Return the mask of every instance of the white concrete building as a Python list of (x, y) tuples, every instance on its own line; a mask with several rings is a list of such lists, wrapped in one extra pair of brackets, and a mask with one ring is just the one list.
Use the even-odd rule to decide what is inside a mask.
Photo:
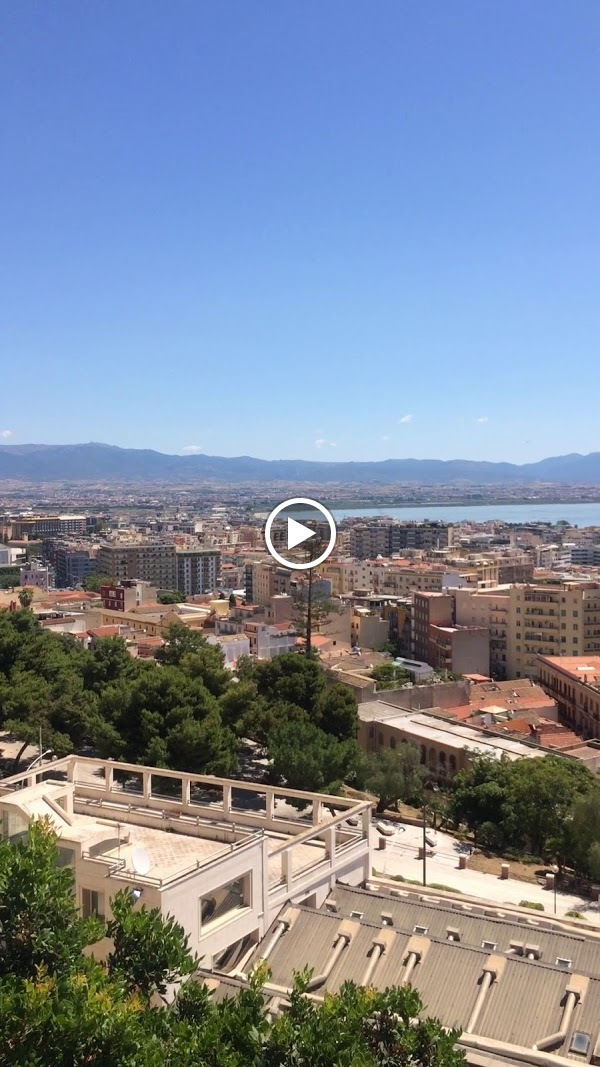
[[(95, 912), (110, 917), (110, 901), (120, 889), (129, 889), (140, 903), (175, 917), (189, 936), (191, 950), (202, 957), (204, 966), (233, 961), (257, 944), (285, 904), (307, 902), (319, 908), (338, 880), (353, 885), (362, 885), (371, 873), (371, 803), (268, 786), (72, 756), (0, 781), (0, 813), (4, 838), (16, 841), (22, 837), (32, 819), (47, 818), (59, 837), (60, 864), (72, 866), (78, 903), (84, 916)], [(103, 942), (93, 950), (101, 958), (110, 948), (109, 942)], [(292, 798), (305, 800), (307, 806), (300, 812), (289, 803)]]

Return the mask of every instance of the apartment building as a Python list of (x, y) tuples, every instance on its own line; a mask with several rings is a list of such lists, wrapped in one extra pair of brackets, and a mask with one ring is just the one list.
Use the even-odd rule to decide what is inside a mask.
[(177, 590), (187, 596), (202, 594), (214, 593), (220, 588), (221, 572), (221, 554), (219, 550), (214, 548), (183, 548), (176, 550), (176, 564), (177, 568), (176, 583)]
[(53, 535), (83, 535), (90, 532), (96, 526), (96, 518), (84, 515), (54, 515), (50, 516), (31, 516), (12, 518), (10, 522), (13, 539), (20, 539), (30, 537), (39, 537)]
[(44, 592), (48, 592), (53, 582), (53, 571), (49, 567), (41, 565), (35, 559), (20, 569), (20, 585), (23, 587), (28, 587), (40, 589)]
[(421, 549), (428, 550), (445, 547), (449, 542), (449, 527), (440, 523), (412, 522), (400, 523), (372, 522), (357, 524), (351, 527), (349, 533), (349, 544), (350, 554), (359, 559), (374, 559), (379, 555), (388, 557), (409, 549)]
[(430, 626), (429, 652), (427, 661), (433, 668), (455, 674), (464, 675), (470, 674), (486, 676), (489, 668), (489, 633), (487, 628), (475, 626), (439, 626), (434, 624)]
[(486, 628), (489, 633), (489, 665), (487, 673), (497, 679), (507, 678), (507, 643), (510, 590), (508, 586), (487, 590), (455, 590), (454, 595), (456, 625), (464, 626), (477, 626)]
[(413, 654), (415, 659), (429, 663), (430, 649), (430, 633), (432, 625), (450, 627), (454, 625), (454, 599), (452, 594), (439, 592), (424, 592), (418, 591), (413, 594), (412, 626), (413, 630)]
[(59, 588), (72, 588), (82, 585), (86, 578), (97, 571), (97, 561), (95, 553), (84, 545), (64, 543), (53, 543), (48, 554), (54, 564), (56, 585)]
[(389, 622), (383, 619), (379, 613), (364, 607), (354, 607), (351, 618), (351, 632), (350, 637), (352, 646), (362, 648), (377, 649), (389, 642)]
[[(95, 913), (111, 917), (110, 902), (119, 890), (129, 891), (141, 904), (173, 917), (186, 930), (192, 951), (209, 967), (230, 961), (256, 944), (287, 903), (305, 901), (319, 907), (337, 881), (361, 885), (371, 873), (371, 802), (299, 792), (276, 787), (69, 755), (50, 766), (6, 778), (0, 783), (0, 821), (5, 839), (16, 842), (22, 837), (32, 819), (46, 817), (58, 836), (60, 863), (73, 869), (77, 902), (85, 918)], [(110, 942), (104, 940), (93, 950), (100, 958), (110, 951)], [(311, 814), (307, 821), (293, 806), (300, 800)]]
[(538, 660), (537, 673), (541, 686), (557, 701), (560, 717), (576, 730), (583, 738), (600, 739), (600, 656), (562, 656), (556, 657), (539, 655)]
[(292, 624), (286, 623), (275, 625), (270, 625), (263, 622), (247, 621), (244, 625), (244, 634), (248, 637), (250, 654), (261, 660), (270, 660), (280, 655), (295, 651), (297, 646), (297, 633)]
[(246, 565), (245, 572), (245, 588), (246, 600), (251, 603), (267, 607), (272, 597), (276, 595), (290, 593), (290, 586), (291, 573), (288, 569), (266, 561), (254, 561)]
[(561, 656), (574, 657), (600, 652), (600, 583), (580, 581), (563, 580), (534, 585), (517, 585), (510, 588), (507, 624), (507, 676), (517, 678), (525, 676), (537, 677), (538, 656)]
[(158, 588), (170, 590), (177, 588), (177, 565), (175, 544), (166, 542), (127, 543), (105, 544), (100, 546), (97, 556), (97, 567), (98, 573), (105, 575), (117, 583), (124, 579), (139, 579), (150, 583)]

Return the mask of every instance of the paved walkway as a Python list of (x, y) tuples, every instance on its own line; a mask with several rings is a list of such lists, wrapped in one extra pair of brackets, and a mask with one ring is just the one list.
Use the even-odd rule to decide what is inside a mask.
[[(440, 832), (428, 830), (428, 836), (436, 840), (433, 856), (427, 855), (426, 868), (427, 884), (437, 883), (492, 903), (517, 905), (523, 900), (542, 903), (546, 912), (551, 915), (554, 911), (554, 892), (539, 885), (514, 879), (503, 880), (494, 875), (468, 869), (458, 870), (460, 844), (451, 836)], [(374, 852), (373, 865), (379, 874), (388, 876), (401, 875), (407, 879), (421, 881), (423, 874), (423, 862), (417, 858), (417, 851), (422, 843), (422, 828), (408, 825), (402, 826), (392, 823), (386, 823), (390, 828), (394, 828), (394, 835), (386, 838), (386, 850)], [(561, 916), (572, 909), (583, 913), (591, 924), (600, 925), (600, 913), (599, 904), (580, 897), (563, 893), (558, 890), (556, 894), (556, 913)]]

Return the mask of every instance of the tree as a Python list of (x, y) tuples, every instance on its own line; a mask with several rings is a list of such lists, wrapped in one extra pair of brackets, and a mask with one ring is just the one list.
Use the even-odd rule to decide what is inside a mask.
[(341, 683), (336, 683), (321, 692), (317, 700), (316, 715), (320, 727), (326, 732), (333, 735), (341, 740), (356, 738), (359, 726), (358, 709), (357, 701), (353, 691), (350, 687)]
[(360, 750), (354, 740), (339, 741), (318, 728), (308, 721), (293, 720), (288, 716), (275, 724), (268, 737), (267, 750), (275, 774), (281, 777), (290, 788), (334, 794), (338, 794), (343, 783), (355, 779), (361, 760)]
[(235, 596), (233, 592), (232, 592), (229, 597), (229, 605), (230, 609), (235, 609), (237, 605), (236, 597)]
[(314, 721), (318, 716), (316, 709), (318, 700), (326, 685), (325, 672), (318, 661), (310, 657), (298, 656), (294, 652), (275, 657), (269, 661), (254, 663), (249, 667), (245, 664), (238, 664), (238, 674), (246, 680), (253, 680), (257, 687), (258, 694), (271, 703), (280, 702), (288, 702), (303, 708)]
[(107, 923), (106, 934), (113, 942), (113, 948), (107, 959), (109, 971), (123, 979), (128, 990), (142, 995), (148, 1001), (155, 991), (164, 996), (168, 986), (190, 974), (198, 967), (198, 960), (190, 954), (188, 939), (180, 925), (171, 917), (163, 919), (158, 908), (137, 910), (131, 892), (123, 890), (116, 894), (111, 903), (113, 918)]
[(30, 607), (33, 601), (34, 595), (31, 589), (27, 588), (22, 588), (19, 592), (18, 597), (21, 607), (26, 610)]
[(562, 852), (565, 858), (585, 862), (573, 838), (573, 812), (577, 810), (578, 797), (587, 797), (597, 786), (591, 773), (577, 761), (550, 754), (542, 758), (511, 761), (504, 759), (497, 761), (484, 757), (476, 757), (468, 768), (458, 773), (451, 783), (450, 811), (456, 823), (464, 822), (483, 843), (495, 848), (529, 852), (539, 856), (554, 856)]
[(156, 660), (164, 665), (178, 666), (186, 654), (195, 653), (206, 647), (208, 643), (204, 635), (179, 622), (173, 622), (167, 628), (164, 634), (166, 644), (156, 652)]
[(46, 820), (30, 823), (28, 832), (19, 840), (0, 843), (0, 927), (2, 942), (0, 957), (0, 979), (13, 972), (23, 978), (33, 978), (40, 967), (52, 972), (68, 965), (74, 956), (102, 936), (103, 928), (96, 920), (79, 920), (72, 884), (73, 880), (71, 868), (57, 866), (58, 851), (55, 836)]
[(186, 602), (187, 598), (184, 594), (174, 590), (167, 590), (157, 594), (157, 602), (164, 605), (172, 605)]
[(600, 880), (600, 871), (597, 867), (597, 862), (600, 851), (600, 789), (597, 785), (587, 794), (578, 796), (573, 804), (564, 829), (562, 853), (576, 869), (590, 876), (595, 881)]
[[(305, 640), (305, 650), (307, 657), (312, 654), (312, 637), (314, 632), (327, 624), (335, 614), (340, 614), (340, 606), (330, 595), (327, 582), (319, 577), (311, 567), (306, 573), (306, 577), (298, 578), (290, 591), (293, 599), (292, 616), (296, 630)], [(316, 559), (323, 550), (322, 542), (311, 542), (307, 545), (308, 559)]]
[(86, 576), (82, 582), (82, 588), (86, 591), (99, 593), (103, 585), (112, 586), (116, 585), (116, 580), (106, 575), (93, 573)]
[(363, 773), (365, 786), (368, 791), (374, 793), (378, 798), (377, 812), (381, 813), (388, 808), (396, 807), (399, 801), (421, 802), (425, 772), (420, 763), (420, 754), (418, 746), (403, 742), (397, 750), (383, 749), (368, 754), (365, 761), (366, 765)]

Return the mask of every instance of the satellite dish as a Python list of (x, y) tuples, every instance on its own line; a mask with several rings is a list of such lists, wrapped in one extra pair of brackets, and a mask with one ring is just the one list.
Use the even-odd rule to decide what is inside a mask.
[(141, 876), (148, 874), (151, 867), (151, 859), (149, 854), (145, 848), (141, 847), (135, 847), (132, 851), (132, 865), (135, 872)]

